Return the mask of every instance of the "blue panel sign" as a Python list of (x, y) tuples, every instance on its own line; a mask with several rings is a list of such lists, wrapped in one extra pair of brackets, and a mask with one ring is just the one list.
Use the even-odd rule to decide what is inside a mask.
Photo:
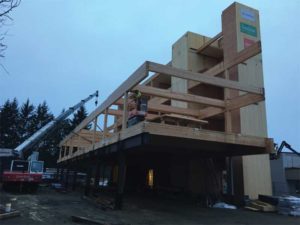
[(256, 18), (255, 17), (255, 13), (251, 10), (245, 8), (241, 8), (240, 13), (241, 17), (244, 19), (251, 21), (251, 22), (255, 22)]

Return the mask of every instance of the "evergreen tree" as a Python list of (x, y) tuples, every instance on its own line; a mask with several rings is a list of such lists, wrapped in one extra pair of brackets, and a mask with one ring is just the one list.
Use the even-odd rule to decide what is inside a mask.
[(22, 106), (20, 109), (19, 115), (20, 119), (19, 126), (20, 126), (19, 131), (19, 136), (21, 140), (21, 142), (24, 141), (32, 135), (36, 130), (35, 123), (34, 125), (35, 114), (34, 110), (35, 108), (30, 102), (28, 98), (27, 100)]
[(0, 116), (0, 147), (5, 148), (13, 148), (17, 147), (20, 142), (19, 133), (18, 134), (19, 122), (19, 114), (18, 103), (16, 99), (16, 97), (14, 100), (10, 102), (9, 100), (6, 101), (1, 109)]
[(46, 139), (43, 145), (39, 147), (40, 156), (40, 160), (43, 160), (45, 163), (45, 167), (54, 167), (56, 166), (56, 162), (58, 158), (59, 151), (59, 147), (58, 146), (60, 142), (64, 137), (70, 133), (72, 129), (71, 127), (71, 123), (69, 119), (68, 119), (61, 121), (58, 126)]
[[(7, 100), (2, 107), (0, 105), (0, 147), (13, 148), (17, 147), (17, 146), (28, 138), (41, 128), (55, 118), (50, 111), (48, 106), (45, 101), (36, 107), (30, 103), (29, 98), (19, 109), (17, 100), (15, 98), (13, 101)], [(82, 106), (74, 115), (72, 120), (68, 119), (61, 121), (58, 127), (57, 127), (46, 137), (29, 151), (25, 153), (25, 158), (33, 151), (39, 151), (40, 155), (39, 160), (45, 161), (45, 167), (55, 167), (59, 152), (58, 146), (61, 140), (67, 135), (88, 116), (86, 109)], [(88, 130), (91, 127), (87, 127)]]
[[(44, 102), (38, 105), (35, 111), (33, 118), (33, 124), (35, 132), (42, 128), (44, 126), (52, 120), (53, 120), (54, 116), (49, 112), (49, 108), (46, 102), (44, 100)], [(52, 143), (51, 139), (51, 135), (48, 135), (50, 136), (44, 139), (35, 146), (34, 146), (32, 150), (38, 151), (40, 152), (40, 156), (44, 154), (49, 151), (50, 151)], [(47, 160), (43, 157), (41, 158), (44, 158), (40, 160)]]
[[(71, 125), (73, 130), (76, 126), (77, 126), (86, 118), (88, 114), (85, 107), (83, 106), (81, 106), (78, 110), (78, 111), (74, 113), (73, 119), (71, 121)], [(91, 126), (89, 125), (84, 129), (90, 129)]]
[(46, 102), (45, 101), (41, 104), (40, 104), (37, 106), (33, 121), (36, 129), (37, 130), (41, 128), (53, 119), (55, 117), (49, 112), (49, 108)]

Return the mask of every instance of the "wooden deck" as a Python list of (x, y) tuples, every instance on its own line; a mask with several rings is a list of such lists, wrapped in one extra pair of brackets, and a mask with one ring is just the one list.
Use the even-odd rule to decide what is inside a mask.
[[(148, 134), (150, 138), (148, 138), (146, 142), (137, 144), (127, 147), (128, 150), (132, 147), (154, 146), (160, 146), (160, 151), (166, 150), (167, 151), (186, 151), (186, 149), (193, 149), (195, 153), (212, 154), (219, 156), (216, 154), (225, 155), (245, 155), (269, 153), (273, 151), (273, 139), (238, 134), (221, 132), (207, 130), (173, 125), (149, 122), (145, 121), (107, 137), (92, 145), (83, 150), (79, 150), (64, 157), (59, 158), (58, 163), (67, 161), (76, 157), (84, 155), (96, 150), (100, 150), (108, 146), (122, 142), (134, 137), (144, 134)], [(151, 147), (146, 149), (151, 151)]]

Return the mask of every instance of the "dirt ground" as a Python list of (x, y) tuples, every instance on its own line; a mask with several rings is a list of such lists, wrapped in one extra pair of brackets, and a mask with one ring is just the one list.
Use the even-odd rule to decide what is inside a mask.
[(0, 221), (0, 225), (28, 225), (43, 224), (47, 225), (72, 224), (77, 224), (70, 220), (73, 215), (86, 217), (103, 222), (103, 224), (122, 224), (156, 225), (161, 224), (166, 225), (183, 224), (181, 225), (220, 224), (232, 224), (236, 225), (265, 224), (300, 225), (300, 217), (281, 216), (275, 213), (266, 213), (252, 212), (241, 209), (236, 210), (222, 209), (212, 209), (202, 208), (190, 202), (183, 201), (176, 199), (164, 199), (156, 197), (143, 197), (131, 196), (125, 198), (124, 208), (122, 211), (108, 210), (103, 210), (97, 207), (86, 200), (82, 199), (80, 192), (59, 193), (49, 188), (43, 187), (35, 194), (16, 194), (0, 192), (0, 204), (4, 204), (8, 202), (12, 202), (12, 207), (21, 211), (21, 216)]

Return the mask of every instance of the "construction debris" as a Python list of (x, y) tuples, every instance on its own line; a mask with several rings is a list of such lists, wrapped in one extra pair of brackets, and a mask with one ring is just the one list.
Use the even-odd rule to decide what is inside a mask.
[(211, 207), (215, 208), (230, 209), (237, 209), (237, 207), (233, 205), (228, 204), (223, 202), (219, 202), (215, 204)]
[(100, 208), (104, 210), (109, 209), (114, 209), (115, 205), (114, 200), (113, 198), (109, 198), (99, 197), (94, 201), (102, 207)]
[(107, 225), (107, 223), (103, 222), (90, 219), (86, 217), (75, 216), (71, 216), (72, 221), (78, 223), (85, 223), (92, 224), (103, 225)]
[(292, 196), (288, 196), (284, 197), (280, 197), (279, 199), (278, 208), (278, 213), (283, 215), (300, 216), (300, 198), (299, 198)]
[(72, 221), (78, 223), (94, 224), (101, 225), (130, 225), (128, 224), (119, 223), (115, 224), (115, 223), (113, 224), (102, 221), (101, 221), (90, 219), (86, 217), (76, 216), (71, 216)]
[(253, 211), (270, 212), (276, 212), (277, 210), (275, 206), (265, 202), (258, 200), (253, 200), (252, 202), (251, 200), (245, 208), (246, 209)]
[(5, 205), (7, 206), (0, 205), (0, 220), (4, 219), (11, 218), (15, 217), (20, 216), (20, 212), (17, 210), (9, 208), (11, 207), (7, 205), (9, 204)]
[(82, 200), (83, 199), (95, 206), (95, 207), (100, 208), (103, 210), (107, 210), (108, 209), (112, 210), (115, 209), (115, 202), (113, 198), (106, 197), (102, 196), (103, 197), (97, 197), (96, 199), (85, 196), (82, 196)]

